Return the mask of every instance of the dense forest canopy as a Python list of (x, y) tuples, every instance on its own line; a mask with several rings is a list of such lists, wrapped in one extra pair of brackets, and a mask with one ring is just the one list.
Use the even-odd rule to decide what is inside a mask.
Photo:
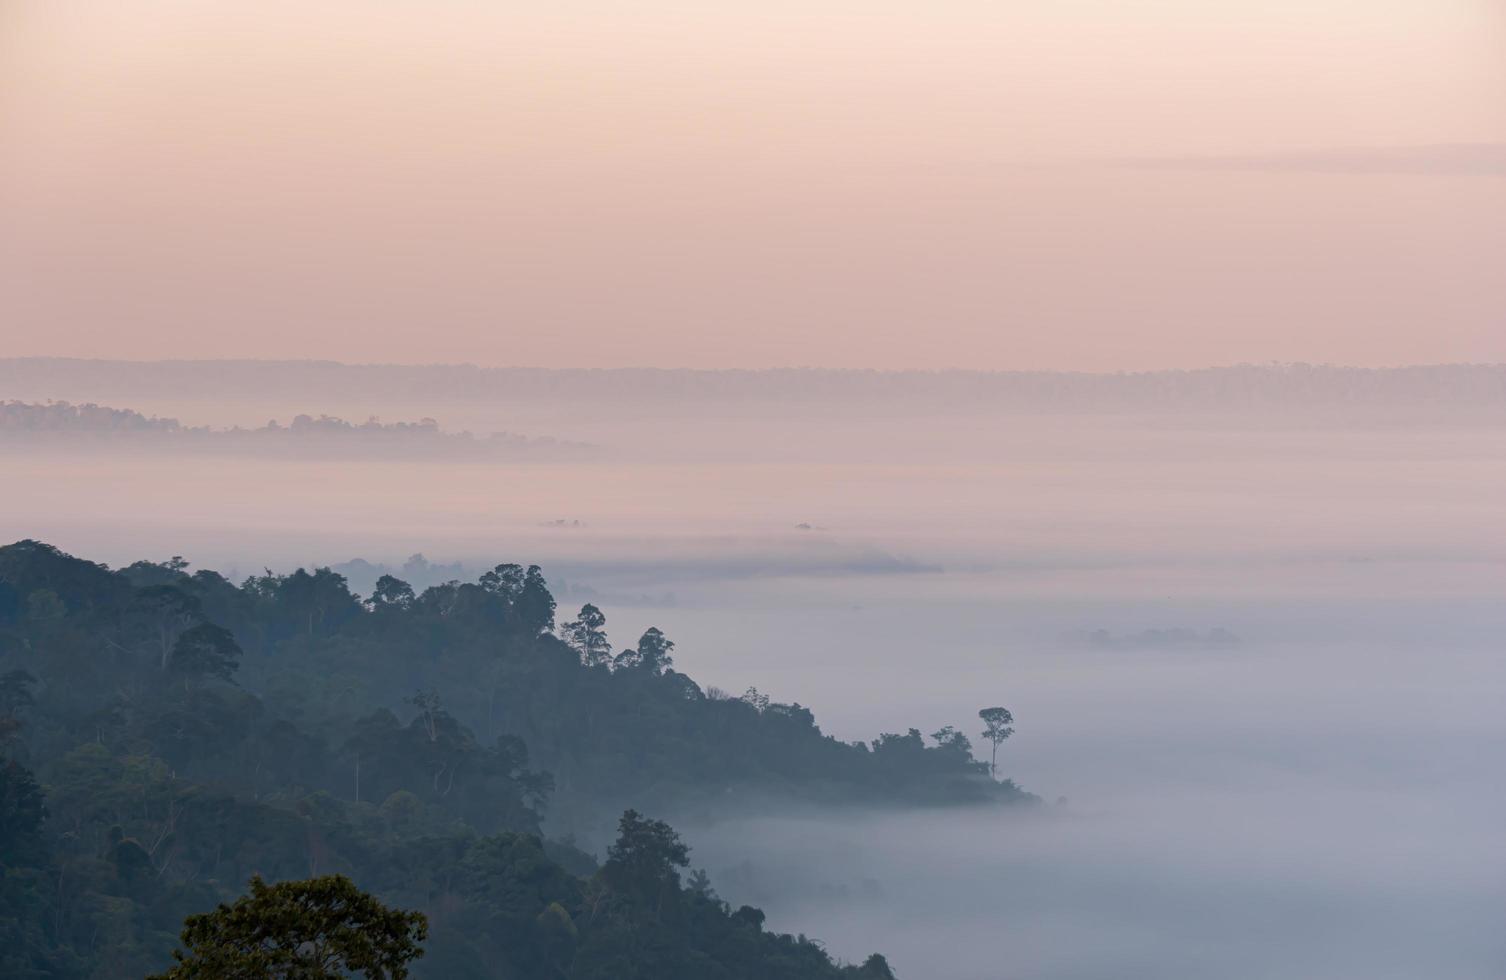
[[(238, 584), (176, 558), (113, 570), (31, 540), (0, 549), (0, 853), (6, 873), (0, 901), (6, 976), (129, 977), (164, 967), (180, 920), (239, 893), (253, 873), (275, 881), (335, 873), (430, 917), (432, 938), (417, 975), (437, 977), (887, 977), (882, 959), (843, 969), (808, 939), (766, 933), (761, 912), (723, 904), (703, 872), (681, 879), (690, 858), (673, 830), (643, 813), (743, 814), (777, 802), (906, 806), (1019, 802), (1032, 799), (975, 758), (970, 737), (950, 725), (928, 738), (915, 729), (852, 744), (824, 735), (807, 707), (704, 689), (676, 667), (680, 651), (656, 628), (621, 646), (610, 640), (606, 613), (591, 604), (563, 617), (538, 566), (499, 564), (471, 583), (449, 582), (420, 590), (388, 574), (363, 598), (328, 568), (254, 576)], [(610, 839), (615, 822), (617, 837), (602, 865), (586, 850)], [(1007, 733), (990, 721), (991, 759)]]

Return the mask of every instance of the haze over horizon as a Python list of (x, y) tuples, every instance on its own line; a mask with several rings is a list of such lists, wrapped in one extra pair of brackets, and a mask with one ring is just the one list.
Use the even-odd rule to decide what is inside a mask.
[(0, 357), (0, 363), (58, 363), (156, 365), (214, 364), (256, 366), (291, 365), (326, 366), (354, 369), (403, 369), (474, 370), (486, 372), (640, 372), (653, 371), (694, 373), (723, 372), (780, 372), (906, 374), (951, 374), (996, 375), (1026, 374), (1107, 376), (1207, 372), (1247, 369), (1309, 368), (1379, 372), (1442, 368), (1494, 368), (1506, 365), (1506, 355), (1498, 360), (1406, 361), (1368, 364), (1348, 361), (1276, 360), (1258, 361), (1232, 361), (1179, 365), (1147, 365), (1131, 368), (1021, 368), (956, 365), (936, 367), (895, 366), (883, 367), (853, 363), (820, 364), (804, 363), (753, 365), (710, 363), (703, 365), (666, 365), (654, 363), (628, 363), (592, 366), (506, 362), (423, 360), (370, 360), (351, 357), (172, 356), (162, 357), (92, 356), (42, 353)]

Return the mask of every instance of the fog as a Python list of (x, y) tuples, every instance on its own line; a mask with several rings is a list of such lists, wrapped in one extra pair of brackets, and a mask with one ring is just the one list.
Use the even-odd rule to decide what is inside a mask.
[[(780, 697), (807, 691), (830, 728), (847, 736), (910, 723), (929, 731), (993, 700), (1015, 705), (1018, 734), (1006, 744), (1000, 768), (1048, 800), (1039, 812), (805, 815), (704, 829), (697, 854), (730, 900), (762, 902), (779, 926), (807, 928), (843, 953), (882, 947), (903, 975), (965, 978), (1151, 976), (1479, 977), (1493, 974), (1506, 951), (1493, 920), (1506, 888), (1500, 830), (1506, 796), (1492, 769), (1506, 741), (1498, 715), (1506, 676), (1497, 659), (1504, 618), (1499, 602), (1264, 601), (916, 603), (801, 616), (783, 629), (765, 615), (740, 623), (736, 680), (775, 676)], [(1154, 623), (1229, 624), (1244, 641), (1232, 651), (1096, 651), (1052, 642), (1061, 625)], [(695, 650), (710, 642), (710, 623), (677, 633)], [(737, 873), (747, 859), (758, 873)]]
[[(4, 455), (0, 538), (36, 537), (111, 564), (172, 555), (238, 574), (360, 559), (397, 570), (413, 553), (472, 574), (501, 560), (542, 563), (566, 613), (585, 600), (601, 604), (617, 644), (656, 624), (677, 642), (676, 664), (702, 684), (809, 705), (825, 731), (847, 740), (953, 724), (976, 736), (980, 706), (1010, 706), (1018, 731), (1000, 750), (1000, 771), (1043, 799), (1040, 806), (999, 810), (784, 812), (706, 822), (693, 813), (670, 814), (724, 899), (763, 906), (774, 928), (804, 931), (851, 960), (879, 949), (908, 980), (1135, 977), (1480, 978), (1506, 971), (1500, 911), (1506, 898), (1506, 790), (1497, 763), (1506, 747), (1506, 519), (1506, 431), (1490, 411), (1441, 419), (1401, 403), (1383, 417), (1332, 419), (1301, 412), (1007, 412), (983, 409), (836, 411), (771, 399), (730, 409), (712, 399), (620, 399), (611, 414), (540, 396), (524, 409), (488, 399), (281, 391), (272, 399), (233, 389), (218, 399), (140, 389), (107, 392), (115, 406), (175, 415), (186, 424), (253, 425), (305, 411), (436, 417), (445, 429), (533, 431), (602, 447), (582, 460), (288, 459), (34, 446)], [(1232, 642), (1155, 642), (1170, 631), (1218, 631)], [(1092, 643), (1094, 630), (1134, 642)]]

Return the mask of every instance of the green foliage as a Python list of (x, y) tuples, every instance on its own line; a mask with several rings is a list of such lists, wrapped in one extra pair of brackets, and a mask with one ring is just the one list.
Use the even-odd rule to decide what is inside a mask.
[(661, 821), (647, 819), (631, 808), (623, 814), (619, 823), (619, 836), (611, 846), (601, 872), (602, 879), (615, 890), (656, 901), (666, 892), (677, 891), (680, 883), (678, 869), (688, 866), (688, 849), (669, 825)]
[(339, 874), (269, 885), (258, 876), (250, 880), (250, 895), (208, 913), (188, 917), (180, 939), (188, 952), (174, 951), (175, 967), (149, 980), (339, 980), (357, 971), (370, 980), (406, 980), (409, 962), (424, 954), (420, 944), (427, 937), (428, 925), (424, 914), (390, 909)]

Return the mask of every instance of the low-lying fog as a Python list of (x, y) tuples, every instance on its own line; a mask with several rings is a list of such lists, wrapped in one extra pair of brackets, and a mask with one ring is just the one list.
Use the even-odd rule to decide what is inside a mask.
[(1024, 812), (808, 813), (683, 829), (723, 898), (763, 905), (776, 928), (805, 930), (848, 959), (880, 949), (907, 980), (1168, 977), (1470, 980), (1506, 974), (1506, 784), (1499, 765), (1506, 752), (1506, 440), (1499, 429), (1306, 431), (1195, 424), (988, 419), (769, 422), (668, 419), (534, 430), (608, 446), (610, 458), (578, 463), (322, 462), (32, 453), (4, 457), (0, 537), (36, 537), (111, 563), (181, 553), (197, 564), (240, 573), (361, 558), (398, 568), (414, 552), (476, 572), (497, 561), (540, 561), (559, 590), (563, 612), (597, 601), (619, 645), (655, 624), (677, 642), (677, 665), (703, 683), (811, 705), (825, 730), (847, 739), (954, 724), (976, 735), (978, 708), (999, 703), (1014, 710), (1018, 732), (1000, 751), (1000, 769), (1046, 801)]
[[(783, 617), (763, 609), (655, 612), (691, 652), (717, 649), (705, 671), (734, 689), (761, 676), (775, 697), (807, 696), (835, 734), (851, 737), (911, 725), (929, 732), (996, 701), (1014, 707), (1018, 731), (1001, 752), (1001, 769), (1047, 800), (1031, 813), (807, 814), (695, 830), (696, 854), (728, 899), (765, 906), (775, 926), (807, 929), (847, 956), (876, 945), (905, 976), (976, 980), (1000, 978), (1204, 977), (1237, 978), (1470, 978), (1498, 975), (1506, 954), (1498, 917), (1506, 896), (1506, 792), (1497, 763), (1506, 749), (1506, 670), (1499, 659), (1506, 614), (1499, 601), (1417, 602), (1295, 600), (1020, 602), (871, 601), (860, 608), (811, 608)], [(1241, 639), (1233, 648), (1100, 649), (1060, 634), (1082, 624), (1128, 632), (1169, 624), (1230, 630)]]

